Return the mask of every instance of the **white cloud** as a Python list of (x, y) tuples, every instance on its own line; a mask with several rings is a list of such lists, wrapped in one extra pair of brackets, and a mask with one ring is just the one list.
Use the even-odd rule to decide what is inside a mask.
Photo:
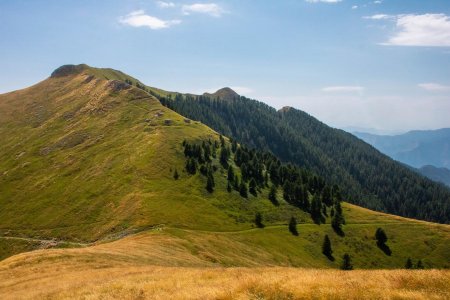
[(167, 28), (182, 22), (179, 20), (164, 20), (148, 15), (147, 16), (143, 10), (137, 10), (139, 11), (134, 11), (127, 15), (118, 19), (120, 23), (134, 27), (147, 27), (153, 30), (157, 30)]
[(362, 17), (365, 19), (378, 20), (389, 19), (394, 17), (389, 15), (383, 14), (377, 14), (375, 15), (370, 16), (366, 16)]
[(159, 7), (162, 8), (170, 8), (175, 7), (175, 4), (172, 2), (158, 1), (156, 2)]
[(343, 1), (341, 0), (306, 0), (306, 2), (313, 3), (337, 3)]
[(419, 86), (419, 87), (425, 90), (433, 92), (437, 92), (450, 91), (450, 86), (446, 85), (442, 85), (437, 83), (422, 83), (417, 85)]
[(397, 17), (396, 26), (397, 32), (391, 37), (388, 40), (384, 45), (404, 46), (419, 46), (442, 47), (450, 47), (450, 17), (444, 14), (432, 14), (414, 15), (411, 14), (407, 15), (398, 15)]
[(207, 14), (215, 17), (219, 17), (225, 12), (223, 8), (217, 4), (213, 3), (194, 3), (196, 4), (184, 5), (182, 6), (182, 10), (185, 15), (188, 15), (192, 13), (198, 13)]
[(331, 86), (322, 88), (323, 93), (324, 92), (331, 93), (361, 93), (364, 91), (364, 87), (360, 86)]
[(358, 7), (357, 5), (354, 5), (350, 8), (355, 9), (359, 8)]
[(372, 3), (376, 4), (380, 4), (383, 2), (381, 0), (377, 0)]

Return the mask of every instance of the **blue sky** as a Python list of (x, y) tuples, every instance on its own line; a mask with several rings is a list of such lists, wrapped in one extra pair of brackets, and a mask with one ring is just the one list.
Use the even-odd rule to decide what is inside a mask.
[(349, 0), (219, 1), (155, 1), (151, 0), (89, 1), (40, 1), (0, 0), (0, 93), (28, 86), (48, 77), (52, 70), (63, 64), (86, 63), (93, 66), (119, 69), (152, 86), (174, 91), (200, 93), (229, 85), (241, 94), (263, 101), (277, 108), (289, 105), (306, 111), (329, 125), (342, 128), (349, 127), (377, 128), (384, 132), (450, 127), (450, 0), (411, 0), (353, 1)]

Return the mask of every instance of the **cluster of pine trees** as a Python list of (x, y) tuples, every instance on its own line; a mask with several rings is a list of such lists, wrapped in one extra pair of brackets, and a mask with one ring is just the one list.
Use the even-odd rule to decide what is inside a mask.
[[(339, 187), (335, 185), (331, 186), (327, 185), (324, 179), (307, 170), (291, 164), (284, 164), (271, 153), (249, 148), (239, 144), (234, 139), (227, 143), (221, 135), (220, 140), (214, 142), (210, 140), (199, 143), (191, 143), (185, 140), (183, 144), (186, 161), (185, 168), (187, 173), (193, 175), (199, 172), (206, 177), (206, 188), (209, 193), (214, 192), (215, 187), (214, 173), (218, 167), (212, 163), (213, 159), (217, 159), (223, 169), (227, 171), (227, 192), (237, 191), (243, 198), (247, 198), (251, 195), (257, 197), (265, 189), (270, 187), (269, 200), (275, 205), (279, 205), (278, 190), (282, 190), (284, 201), (310, 214), (316, 224), (325, 223), (326, 217), (332, 217), (332, 227), (338, 234), (343, 235), (342, 226), (345, 222), (341, 206), (342, 198)], [(296, 223), (295, 219), (290, 221)]]
[(444, 223), (450, 222), (450, 191), (446, 187), (426, 179), (382, 154), (372, 147), (348, 133), (327, 126), (302, 111), (290, 108), (277, 111), (264, 103), (242, 97), (224, 100), (211, 98), (207, 96), (178, 95), (159, 98), (162, 104), (189, 118), (200, 121), (222, 134), (233, 138), (238, 142), (259, 150), (268, 150), (282, 160), (311, 170), (331, 183), (339, 185), (346, 201), (369, 208), (403, 216)]

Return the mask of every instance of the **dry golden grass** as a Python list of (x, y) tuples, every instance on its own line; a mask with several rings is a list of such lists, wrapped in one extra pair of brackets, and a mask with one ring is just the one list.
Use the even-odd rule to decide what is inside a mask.
[[(47, 270), (43, 276), (12, 278), (1, 284), (0, 293), (2, 299), (31, 299), (36, 298), (59, 299), (450, 299), (450, 271), (438, 270), (412, 271), (400, 270), (350, 271), (303, 269), (273, 267), (267, 268), (197, 268), (152, 266), (140, 267), (122, 267), (101, 269), (87, 268), (72, 269), (68, 272), (64, 266), (56, 265)], [(29, 269), (30, 274), (41, 270)]]
[[(348, 272), (331, 269), (319, 269), (279, 267), (255, 253), (255, 262), (239, 261), (256, 267), (234, 267), (226, 268), (204, 257), (201, 253), (191, 252), (185, 240), (157, 231), (134, 235), (117, 241), (84, 248), (68, 249), (51, 249), (34, 251), (17, 255), (0, 262), (0, 299), (450, 299), (450, 270), (357, 270)], [(233, 248), (234, 244), (229, 244), (233, 251), (245, 256), (244, 248)]]

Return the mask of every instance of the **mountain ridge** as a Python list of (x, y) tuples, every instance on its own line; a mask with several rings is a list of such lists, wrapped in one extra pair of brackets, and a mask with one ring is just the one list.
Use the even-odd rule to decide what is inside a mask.
[[(77, 74), (50, 78), (34, 86), (11, 93), (0, 95), (0, 135), (2, 139), (0, 171), (0, 258), (44, 247), (84, 247), (80, 249), (40, 250), (37, 263), (60, 256), (63, 261), (68, 255), (77, 261), (95, 253), (103, 264), (105, 257), (119, 263), (128, 264), (154, 262), (154, 255), (164, 266), (180, 259), (188, 265), (196, 262), (216, 266), (238, 266), (271, 265), (335, 268), (339, 267), (340, 260), (331, 260), (320, 252), (325, 234), (331, 240), (336, 257), (349, 253), (359, 268), (401, 268), (408, 256), (422, 260), (427, 267), (447, 267), (450, 263), (445, 254), (448, 238), (448, 226), (401, 218), (364, 209), (344, 202), (340, 205), (338, 189), (311, 171), (280, 162), (269, 153), (236, 144), (200, 122), (166, 108), (139, 82), (115, 79), (103, 69), (92, 68)], [(373, 235), (381, 225), (390, 237), (392, 254), (388, 256), (376, 246)], [(137, 241), (137, 260), (123, 254), (130, 240)], [(34, 252), (13, 257), (0, 267), (11, 261), (20, 262), (34, 256)], [(229, 171), (223, 166), (225, 162), (234, 169), (235, 176), (231, 187)], [(293, 217), (297, 224), (298, 236), (288, 231)], [(163, 246), (150, 243), (155, 236), (163, 242)], [(169, 259), (163, 254), (170, 250), (177, 256)], [(271, 188), (276, 178), (280, 183), (271, 194)], [(335, 229), (335, 220), (340, 222), (342, 234)], [(120, 239), (130, 234), (143, 231), (136, 237)], [(342, 210), (345, 224), (335, 216)], [(301, 208), (298, 200), (302, 200), (310, 205)], [(315, 220), (311, 217), (313, 211), (321, 216)], [(118, 238), (117, 242), (103, 244), (109, 240)], [(245, 176), (252, 178), (245, 183)], [(143, 242), (142, 236), (150, 237)], [(194, 175), (191, 167), (196, 165)], [(109, 255), (117, 250), (117, 255)]]

